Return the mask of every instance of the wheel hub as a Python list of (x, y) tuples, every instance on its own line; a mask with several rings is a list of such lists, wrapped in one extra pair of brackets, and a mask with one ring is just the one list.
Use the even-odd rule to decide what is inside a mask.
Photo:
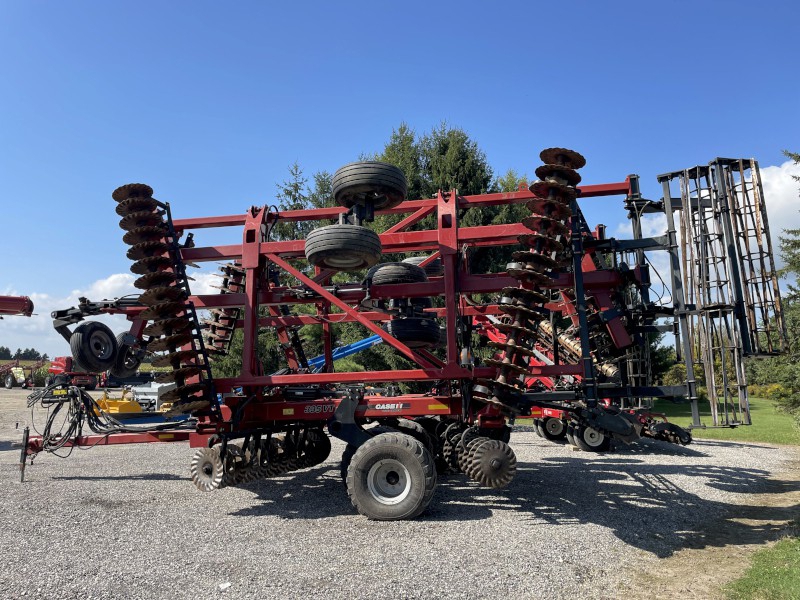
[(370, 468), (367, 477), (367, 485), (370, 493), (374, 499), (383, 504), (392, 505), (402, 502), (409, 494), (411, 490), (411, 480), (408, 470), (399, 461), (392, 459), (385, 459), (377, 462)]

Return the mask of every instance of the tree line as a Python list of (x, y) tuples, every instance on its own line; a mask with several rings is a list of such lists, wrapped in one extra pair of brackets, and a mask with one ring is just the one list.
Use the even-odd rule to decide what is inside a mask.
[(34, 361), (43, 360), (50, 360), (46, 353), (42, 354), (37, 350), (32, 348), (22, 349), (18, 348), (13, 354), (10, 348), (4, 346), (0, 346), (0, 360), (36, 360)]

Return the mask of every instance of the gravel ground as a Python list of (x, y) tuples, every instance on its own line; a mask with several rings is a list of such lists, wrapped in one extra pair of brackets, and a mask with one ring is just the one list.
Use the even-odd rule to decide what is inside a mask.
[(497, 491), (481, 488), (461, 474), (441, 478), (431, 508), (418, 520), (388, 523), (371, 522), (354, 512), (338, 474), (338, 462), (343, 445), (335, 440), (331, 458), (322, 465), (282, 477), (204, 494), (196, 490), (187, 476), (191, 451), (186, 443), (134, 445), (77, 450), (66, 460), (42, 454), (27, 471), (25, 484), (18, 483), (19, 450), (10, 443), (22, 438), (14, 423), (29, 418), (22, 391), (0, 392), (0, 504), (3, 508), (0, 574), (0, 597), (89, 598), (470, 598), (613, 598), (624, 576), (622, 565), (646, 565), (689, 545), (696, 546), (700, 529), (735, 505), (756, 504), (769, 479), (798, 457), (795, 448), (702, 441), (685, 448), (648, 441), (601, 455), (584, 453), (540, 439), (530, 428), (519, 427), (511, 439), (519, 461), (517, 477), (508, 489)]

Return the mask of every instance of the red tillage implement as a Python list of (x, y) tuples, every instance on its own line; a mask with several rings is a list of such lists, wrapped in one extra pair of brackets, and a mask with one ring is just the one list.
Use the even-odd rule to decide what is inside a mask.
[[(288, 212), (253, 206), (242, 215), (173, 219), (171, 205), (154, 199), (150, 186), (129, 183), (113, 193), (140, 297), (96, 303), (83, 299), (79, 307), (53, 313), (55, 327), (70, 341), (76, 361), (94, 370), (122, 364), (134, 368), (145, 354), (155, 353), (154, 364), (171, 368), (159, 380), (177, 384), (167, 397), (173, 414), (192, 414), (193, 430), (131, 431), (98, 411), (89, 396), (72, 386), (53, 386), (30, 400), (70, 407), (97, 435), (29, 439), (27, 453), (71, 445), (186, 440), (197, 449), (191, 463), (192, 480), (200, 490), (210, 490), (317, 465), (330, 455), (329, 434), (346, 442), (341, 467), (353, 505), (374, 520), (414, 518), (429, 504), (439, 472), (461, 471), (483, 485), (502, 488), (513, 480), (517, 459), (508, 443), (515, 418), (534, 418), (539, 432), (551, 439), (565, 438), (586, 451), (605, 450), (614, 439), (630, 444), (642, 435), (684, 444), (692, 440), (689, 433), (648, 413), (647, 400), (656, 397), (683, 398), (698, 404), (692, 375), (683, 386), (653, 386), (647, 336), (666, 329), (677, 332), (679, 358), (692, 364), (697, 328), (690, 327), (698, 306), (686, 307), (673, 213), (692, 203), (668, 196), (657, 202), (641, 198), (636, 175), (616, 183), (579, 186), (583, 157), (570, 149), (543, 150), (536, 183), (514, 192), (467, 196), (440, 191), (434, 199), (406, 200), (406, 178), (396, 166), (375, 162), (352, 163), (338, 170), (331, 181), (336, 207)], [(407, 370), (336, 372), (333, 359), (335, 323), (357, 323), (409, 361)], [(577, 199), (622, 196), (633, 222), (633, 240), (606, 239), (603, 225), (590, 231)], [(663, 250), (672, 258), (673, 305), (665, 306), (650, 300), (650, 271), (644, 251)], [(512, 204), (526, 206), (521, 222), (460, 227), (464, 211)], [(222, 261), (220, 294), (192, 296), (185, 268), (209, 261)], [(284, 369), (266, 373), (257, 351), (258, 334), (265, 329), (275, 335), (284, 354)], [(240, 373), (233, 377), (213, 377), (212, 362), (227, 354), (237, 328), (244, 338)], [(298, 328), (319, 327), (326, 361), (320, 372), (309, 368)], [(131, 332), (118, 338), (92, 320), (68, 330), (87, 315), (124, 312), (132, 322)], [(276, 223), (333, 220), (339, 224), (316, 227), (303, 239), (273, 239)], [(217, 246), (198, 246), (203, 228), (240, 228), (241, 242)], [(653, 210), (668, 214), (668, 232), (661, 238), (642, 238), (640, 216)], [(475, 251), (490, 247), (503, 261), (490, 272), (478, 272), (471, 264)], [(365, 226), (376, 214), (401, 216), (381, 234)], [(774, 319), (779, 315), (779, 298), (760, 304)], [(402, 393), (396, 384), (411, 381), (420, 393)], [(739, 327), (760, 327), (755, 317), (736, 321)], [(782, 331), (782, 317), (772, 331)]]

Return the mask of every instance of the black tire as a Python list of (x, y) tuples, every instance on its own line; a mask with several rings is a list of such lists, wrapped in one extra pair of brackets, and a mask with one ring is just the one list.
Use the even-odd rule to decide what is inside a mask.
[(415, 265), (403, 262), (392, 262), (375, 265), (368, 272), (366, 278), (371, 281), (371, 285), (385, 285), (411, 283), (426, 282), (428, 279), (424, 269)]
[(403, 433), (410, 435), (422, 443), (431, 455), (435, 457), (437, 452), (437, 447), (435, 441), (431, 437), (423, 426), (423, 425), (413, 420), (401, 418), (396, 425), (396, 429)]
[(51, 376), (47, 376), (45, 379), (44, 383), (45, 387), (48, 387), (52, 385), (54, 381), (54, 378)]
[[(353, 456), (359, 447), (349, 444), (348, 444), (343, 452), (340, 467), (340, 474), (345, 487), (347, 483), (347, 472)], [(391, 433), (395, 431), (393, 428), (382, 425), (377, 425), (363, 431), (373, 437), (382, 433)]]
[(566, 437), (567, 427), (565, 423), (560, 419), (553, 417), (547, 417), (542, 420), (540, 425), (542, 436), (552, 441), (556, 441), (564, 439)]
[(117, 352), (117, 341), (112, 331), (103, 323), (92, 321), (81, 323), (74, 331), (70, 339), (70, 345), (73, 359), (79, 368), (88, 372), (102, 372), (111, 368), (114, 364)]
[[(441, 258), (437, 258), (432, 261), (423, 267), (422, 267), (428, 277), (442, 276), (444, 271)], [(402, 262), (408, 264), (418, 265), (428, 257), (425, 256), (417, 256), (404, 259)]]
[(142, 357), (143, 353), (124, 342), (126, 334), (121, 332), (116, 338), (118, 348), (114, 362), (110, 370), (111, 374), (119, 379), (130, 377), (136, 374), (142, 361)]
[(440, 329), (436, 320), (424, 317), (415, 317), (411, 318), (395, 319), (386, 322), (383, 327), (387, 332), (398, 340), (404, 343), (410, 348), (426, 348), (438, 344), (440, 340)]
[(407, 189), (407, 180), (402, 170), (395, 165), (374, 161), (362, 161), (348, 164), (338, 169), (334, 174), (332, 180), (332, 193), (337, 204), (349, 208), (357, 204), (365, 204), (372, 201), (375, 210), (391, 208), (401, 203), (406, 199)]
[(12, 389), (16, 384), (16, 380), (13, 374), (12, 373), (8, 373), (5, 378), (4, 380), (4, 384), (6, 389)]
[(365, 227), (354, 225), (338, 224), (315, 229), (309, 233), (305, 242), (305, 254), (308, 261), (313, 265), (328, 269), (340, 271), (355, 271), (375, 265), (381, 259), (382, 249), (380, 239), (377, 233)]
[(93, 391), (96, 389), (97, 385), (97, 379), (93, 377), (93, 382), (83, 386), (86, 391)]
[(537, 419), (533, 419), (533, 427), (536, 434), (540, 437), (544, 437), (544, 436), (542, 432), (541, 425), (542, 419), (535, 418)]
[(414, 518), (423, 512), (432, 499), (436, 486), (437, 476), (433, 458), (421, 442), (411, 436), (399, 433), (383, 433), (365, 442), (354, 454), (347, 473), (347, 489), (352, 503), (359, 513), (372, 520), (390, 521)]
[(581, 425), (579, 425), (573, 428), (573, 436), (576, 446), (584, 451), (591, 452), (604, 452), (609, 450), (611, 445), (611, 439), (595, 429)]

